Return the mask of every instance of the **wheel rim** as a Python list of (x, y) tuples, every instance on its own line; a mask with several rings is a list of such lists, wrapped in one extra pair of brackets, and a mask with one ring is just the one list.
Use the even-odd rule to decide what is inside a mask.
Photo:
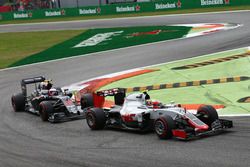
[(95, 124), (95, 120), (93, 114), (89, 113), (91, 114), (87, 114), (87, 119), (86, 117), (88, 125), (91, 127), (93, 127)]
[(155, 130), (157, 134), (162, 135), (164, 134), (165, 130), (165, 126), (163, 122), (159, 120), (157, 122), (156, 120), (155, 126)]

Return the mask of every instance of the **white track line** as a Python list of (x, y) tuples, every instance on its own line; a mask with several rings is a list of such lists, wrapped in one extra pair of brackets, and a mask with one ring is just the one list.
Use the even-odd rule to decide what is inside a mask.
[(249, 117), (250, 115), (250, 114), (227, 114), (223, 115), (219, 115), (222, 117)]

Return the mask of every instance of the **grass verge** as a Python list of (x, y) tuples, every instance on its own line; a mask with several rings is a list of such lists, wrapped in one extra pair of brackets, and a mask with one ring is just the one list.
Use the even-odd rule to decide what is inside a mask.
[[(113, 83), (102, 88), (102, 89), (106, 89), (118, 87), (129, 87), (144, 86), (158, 84), (171, 83), (178, 82), (199, 80), (206, 79), (212, 79), (225, 77), (238, 76), (250, 76), (250, 57), (247, 57), (225, 62), (206, 66), (192, 69), (184, 70), (171, 70), (171, 68), (178, 66), (189, 64), (196, 63), (216, 58), (225, 57), (233, 55), (240, 54), (246, 52), (246, 48), (244, 48), (226, 52), (212, 54), (205, 56), (180, 61), (166, 64), (159, 66), (153, 67), (160, 70), (152, 73), (145, 74)], [(250, 114), (250, 103), (238, 103), (237, 100), (243, 97), (249, 96), (250, 90), (250, 80), (246, 81), (233, 83), (228, 83), (209, 85), (205, 85), (193, 87), (189, 87), (170, 89), (165, 89), (153, 91), (149, 92), (152, 97), (156, 99), (159, 99), (166, 103), (173, 101), (185, 104), (185, 103), (192, 104), (222, 104), (226, 106), (226, 108), (220, 111), (220, 115), (227, 114)]]
[[(71, 57), (76, 56), (103, 51), (133, 46), (150, 43), (175, 39), (181, 38), (185, 35), (190, 31), (191, 27), (181, 26), (144, 26), (142, 27), (130, 27), (114, 28), (94, 29), (90, 29), (83, 33), (77, 36), (52, 47), (37, 54), (34, 54), (14, 63), (10, 67), (23, 65), (52, 60)], [(85, 43), (79, 46), (80, 43)], [(135, 33), (139, 31), (141, 33)], [(107, 34), (111, 34), (110, 36)]]
[(64, 31), (57, 31), (35, 32), (29, 32), (7, 33), (0, 33), (0, 65), (0, 69), (8, 67), (11, 64), (30, 55), (37, 53), (49, 48), (50, 47), (82, 33), (86, 30), (66, 30)]
[(247, 6), (226, 7), (205, 8), (193, 9), (176, 10), (166, 11), (154, 12), (150, 12), (131, 14), (121, 14), (113, 15), (93, 16), (80, 16), (72, 17), (52, 18), (41, 19), (23, 20), (18, 20), (4, 21), (0, 21), (0, 25), (3, 24), (12, 24), (31, 23), (50, 22), (66, 21), (83, 20), (99, 19), (112, 18), (134, 17), (139, 16), (146, 16), (161, 15), (180, 14), (194, 13), (211, 12), (227, 11), (240, 10), (250, 10), (250, 5), (245, 5)]

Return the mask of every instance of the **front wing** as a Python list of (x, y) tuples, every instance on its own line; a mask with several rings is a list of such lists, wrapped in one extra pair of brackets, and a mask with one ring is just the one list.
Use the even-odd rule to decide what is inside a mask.
[(191, 128), (187, 129), (176, 129), (172, 130), (173, 136), (178, 139), (184, 140), (188, 140), (193, 139), (200, 137), (213, 135), (218, 134), (222, 132), (226, 129), (234, 127), (233, 126), (233, 122), (229, 120), (221, 119), (217, 119), (219, 120), (214, 121), (211, 126), (209, 130), (200, 132), (198, 132)]

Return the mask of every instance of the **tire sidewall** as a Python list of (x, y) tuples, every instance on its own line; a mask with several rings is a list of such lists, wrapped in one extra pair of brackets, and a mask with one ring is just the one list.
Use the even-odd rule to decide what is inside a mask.
[[(164, 118), (160, 118), (156, 120), (154, 124), (155, 130), (155, 132), (159, 138), (163, 139), (167, 137), (168, 126), (166, 120)], [(163, 130), (162, 134), (158, 133), (158, 130), (156, 130), (156, 126), (159, 122), (160, 123), (164, 126), (163, 129)]]
[(53, 109), (52, 105), (50, 101), (42, 101), (39, 105), (39, 113), (42, 120), (43, 121), (48, 121), (49, 117), (49, 115), (53, 113), (53, 112), (52, 108)]
[(11, 99), (11, 103), (14, 111), (17, 112), (26, 110), (25, 109), (25, 98), (23, 94), (22, 93), (18, 93), (13, 95), (12, 95)]
[[(96, 129), (97, 125), (96, 127), (96, 118), (95, 114), (91, 111), (88, 111), (86, 114), (86, 119), (88, 126), (92, 129)], [(92, 122), (92, 123), (91, 125), (90, 120)], [(89, 119), (93, 119), (91, 120)]]
[(83, 109), (89, 107), (93, 107), (94, 103), (93, 105), (94, 101), (93, 103), (93, 95), (90, 93), (86, 93), (88, 94), (83, 94), (81, 97), (81, 102), (80, 100), (81, 105), (82, 110)]
[[(166, 115), (164, 115), (157, 119), (156, 120), (154, 124), (154, 128), (157, 135), (160, 139), (168, 139), (172, 138), (173, 135), (172, 130), (175, 129), (175, 125), (174, 121), (171, 116), (164, 114)], [(164, 125), (163, 131), (164, 130), (162, 134), (157, 133), (156, 127), (156, 123), (160, 122), (159, 121), (163, 124), (161, 125)]]
[(202, 113), (202, 115), (206, 115), (207, 117), (207, 118), (203, 116), (202, 117), (198, 117), (198, 118), (209, 126), (211, 126), (211, 125), (214, 121), (218, 119), (218, 114), (216, 110), (213, 106), (207, 105), (202, 105), (204, 106), (200, 106), (197, 111), (197, 115), (198, 114)]
[[(103, 109), (99, 108), (91, 108), (90, 110), (89, 108), (86, 114), (86, 120), (89, 127), (93, 130), (99, 130), (104, 128), (106, 124), (106, 117), (104, 112)], [(90, 119), (92, 119), (92, 125), (91, 125), (89, 121), (91, 121)]]

